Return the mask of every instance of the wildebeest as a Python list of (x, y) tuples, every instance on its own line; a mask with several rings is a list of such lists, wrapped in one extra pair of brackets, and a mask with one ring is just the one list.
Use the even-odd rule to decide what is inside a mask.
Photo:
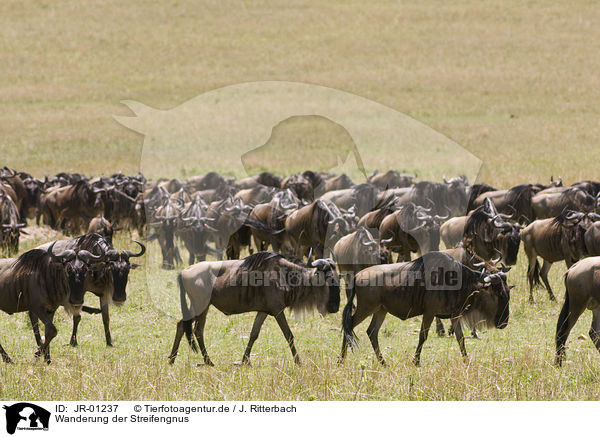
[(385, 173), (379, 173), (376, 171), (370, 175), (367, 181), (380, 189), (385, 190), (389, 188), (401, 188), (408, 187), (412, 185), (413, 177), (405, 174), (401, 174), (397, 171), (393, 170), (390, 170)]
[(314, 198), (314, 188), (310, 180), (305, 176), (301, 174), (294, 174), (282, 180), (281, 185), (281, 189), (291, 189), (298, 197), (304, 201), (308, 202), (312, 202)]
[[(83, 291), (92, 293), (98, 297), (100, 302), (100, 310), (83, 306), (83, 312), (94, 313), (101, 313), (107, 347), (112, 345), (112, 337), (110, 331), (109, 305), (114, 304), (118, 306), (123, 305), (127, 297), (126, 290), (129, 274), (131, 269), (138, 266), (130, 262), (130, 258), (143, 256), (146, 249), (142, 243), (133, 240), (141, 248), (137, 253), (127, 250), (118, 251), (100, 234), (90, 233), (79, 237), (67, 240), (61, 240), (51, 243), (47, 243), (38, 247), (40, 249), (46, 249), (50, 244), (58, 250), (77, 253), (83, 251), (98, 256), (102, 256), (92, 269), (87, 269), (84, 280)], [(71, 346), (77, 346), (77, 333), (79, 324), (82, 316), (79, 312), (73, 315), (73, 328), (70, 342)], [(32, 323), (35, 336), (39, 344), (39, 334), (37, 330), (37, 323)]]
[(513, 265), (516, 263), (520, 242), (520, 225), (507, 222), (503, 219), (505, 216), (497, 212), (491, 200), (487, 198), (483, 204), (470, 213), (466, 222), (463, 240), (465, 247), (482, 259), (487, 260), (491, 260), (497, 258), (499, 254), (503, 262), (507, 265)]
[(367, 333), (379, 362), (386, 365), (378, 343), (378, 332), (388, 312), (402, 320), (421, 315), (423, 316), (417, 349), (413, 360), (414, 364), (419, 365), (421, 351), (434, 317), (450, 318), (463, 358), (467, 355), (461, 323), (461, 319), (472, 326), (482, 323), (501, 329), (508, 325), (510, 290), (506, 283), (506, 276), (503, 272), (490, 274), (473, 270), (457, 261), (449, 255), (439, 252), (431, 252), (411, 262), (380, 265), (367, 268), (356, 275), (354, 287), (352, 291), (357, 300), (356, 309), (352, 313), (352, 299), (343, 310), (342, 321), (344, 334), (340, 362), (344, 360), (348, 344), (355, 344), (354, 328), (369, 316), (373, 315)]
[[(212, 365), (204, 343), (204, 327), (208, 310), (211, 304), (226, 315), (257, 311), (247, 347), (241, 362), (249, 365), (251, 349), (267, 316), (271, 315), (276, 319), (289, 345), (295, 362), (300, 365), (292, 334), (283, 311), (287, 308), (297, 311), (317, 309), (322, 315), (339, 311), (340, 295), (338, 279), (333, 262), (329, 260), (315, 260), (310, 268), (292, 262), (281, 255), (271, 252), (259, 252), (241, 260), (206, 262), (198, 263), (183, 270), (178, 277), (183, 318), (178, 322), (176, 334), (169, 360), (172, 364), (176, 357), (180, 342), (184, 333), (193, 349), (195, 345), (192, 335), (192, 326), (194, 322), (194, 333), (203, 356), (205, 364)], [(187, 297), (191, 305), (187, 305)]]
[(354, 208), (359, 217), (371, 210), (377, 201), (377, 190), (372, 184), (360, 184), (346, 189), (336, 190), (327, 192), (319, 198), (328, 204), (332, 203), (341, 209), (347, 210)]
[(337, 240), (342, 236), (348, 233), (348, 225), (343, 217), (336, 217), (322, 200), (318, 199), (310, 204), (294, 211), (287, 216), (285, 222), (285, 229), (291, 245), (296, 256), (303, 256), (311, 247), (317, 258), (323, 258), (325, 249), (332, 248)]
[(505, 214), (512, 214), (515, 221), (528, 223), (536, 218), (536, 213), (532, 205), (532, 199), (537, 191), (536, 187), (530, 184), (522, 184), (514, 187), (508, 190), (488, 191), (483, 193), (475, 199), (472, 206), (475, 209), (483, 204), (486, 199), (490, 199), (498, 212)]
[(451, 218), (445, 222), (440, 226), (440, 237), (444, 244), (446, 248), (452, 248), (458, 246), (463, 240), (464, 233), (465, 227), (469, 216), (460, 216)]
[(347, 297), (350, 297), (350, 289), (354, 280), (354, 275), (358, 272), (366, 268), (371, 266), (388, 262), (388, 256), (385, 250), (382, 251), (370, 232), (364, 227), (359, 227), (356, 231), (341, 238), (337, 241), (333, 248), (334, 259), (338, 267), (339, 272), (344, 275), (346, 281)]
[(90, 186), (87, 181), (81, 180), (75, 184), (53, 189), (44, 194), (40, 202), (40, 210), (44, 217), (45, 223), (54, 228), (63, 230), (70, 226), (70, 231), (74, 233), (78, 233), (82, 224), (87, 227), (92, 218), (103, 213), (104, 209), (101, 193), (102, 189), (97, 189)]
[(557, 321), (556, 340), (556, 365), (561, 366), (565, 356), (565, 345), (570, 332), (585, 309), (592, 309), (593, 316), (592, 323), (589, 331), (589, 335), (596, 348), (600, 351), (600, 257), (589, 257), (577, 262), (569, 268), (565, 275), (565, 301)]
[(440, 236), (439, 231), (440, 227), (439, 222), (448, 217), (432, 216), (427, 214), (426, 210), (411, 203), (408, 203), (389, 215), (385, 216), (381, 222), (379, 229), (379, 235), (380, 245), (388, 250), (391, 262), (392, 251), (398, 253), (398, 261), (409, 261), (411, 257), (411, 252), (416, 252), (419, 256), (427, 252), (435, 251), (439, 250), (439, 246)]
[(568, 209), (573, 211), (588, 212), (594, 211), (596, 207), (596, 199), (585, 191), (576, 187), (570, 187), (568, 189), (556, 192), (540, 192), (533, 197), (531, 202), (536, 218), (549, 218), (558, 216), (563, 210)]
[[(591, 224), (589, 217), (585, 213), (564, 210), (561, 214), (554, 218), (536, 220), (521, 231), (521, 237), (528, 260), (528, 279), (530, 291), (529, 301), (533, 303), (533, 288), (535, 284), (539, 284), (541, 278), (548, 292), (550, 300), (555, 300), (548, 278), (548, 273), (553, 263), (564, 260), (568, 268), (587, 254), (585, 235)], [(544, 260), (541, 269), (538, 261), (538, 256)]]
[(114, 232), (113, 226), (111, 224), (104, 216), (100, 216), (92, 219), (88, 227), (87, 233), (90, 234), (96, 233), (102, 236), (106, 239), (108, 243), (112, 245), (112, 240)]
[(296, 195), (289, 189), (287, 189), (277, 193), (268, 203), (260, 204), (254, 207), (250, 214), (250, 218), (257, 223), (262, 223), (264, 227), (252, 226), (251, 231), (254, 243), (258, 251), (266, 251), (270, 244), (275, 252), (292, 252), (292, 247), (285, 247), (288, 242), (287, 235), (285, 232), (285, 221), (288, 215), (299, 207), (300, 201)]
[[(54, 315), (59, 306), (64, 306), (67, 311), (77, 314), (83, 304), (84, 284), (84, 279), (90, 264), (102, 258), (102, 254), (96, 256), (85, 250), (76, 251), (70, 250), (58, 253), (54, 253), (54, 243), (47, 250), (33, 249), (26, 252), (16, 259), (3, 260), (0, 269), (0, 309), (9, 314), (28, 311), (33, 326), (37, 326), (39, 319), (44, 323), (45, 331), (45, 337), (44, 342), (39, 342), (38, 356), (43, 354), (46, 363), (50, 363), (50, 343), (57, 334), (57, 330), (53, 322)], [(0, 345), (0, 354), (5, 363), (12, 362), (5, 350)]]
[(0, 251), (6, 252), (9, 256), (12, 253), (18, 252), (20, 234), (25, 226), (25, 224), (20, 222), (19, 215), (17, 207), (11, 198), (5, 192), (0, 192)]

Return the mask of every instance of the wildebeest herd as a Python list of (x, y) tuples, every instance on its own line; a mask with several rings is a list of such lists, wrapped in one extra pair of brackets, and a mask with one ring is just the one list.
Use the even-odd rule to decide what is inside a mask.
[[(63, 173), (42, 179), (4, 167), (0, 171), (0, 250), (8, 257), (19, 252), (19, 239), (31, 226), (43, 224), (74, 238), (48, 242), (17, 257), (0, 259), (0, 308), (8, 314), (27, 311), (38, 347), (36, 354), (50, 363), (49, 345), (57, 333), (52, 317), (60, 305), (73, 315), (72, 347), (77, 345), (77, 331), (82, 312), (102, 314), (107, 346), (112, 346), (109, 322), (109, 305), (125, 303), (129, 270), (137, 266), (131, 259), (145, 254), (145, 244), (132, 239), (138, 250), (117, 250), (113, 245), (113, 232), (137, 234), (139, 240), (159, 242), (164, 270), (182, 265), (181, 248), (187, 249), (189, 266), (177, 275), (182, 312), (169, 360), (173, 364), (183, 335), (194, 351), (200, 350), (206, 364), (212, 364), (204, 342), (204, 329), (210, 305), (226, 314), (257, 313), (241, 363), (249, 363), (251, 349), (267, 316), (274, 316), (297, 363), (301, 363), (284, 310), (317, 310), (322, 314), (339, 312), (341, 284), (345, 286), (347, 302), (342, 313), (342, 361), (349, 345), (357, 344), (353, 329), (371, 315), (367, 333), (378, 360), (384, 364), (377, 336), (388, 312), (401, 319), (423, 316), (414, 362), (419, 365), (422, 348), (434, 319), (438, 334), (444, 335), (443, 319), (448, 319), (463, 356), (467, 356), (462, 325), (469, 325), (474, 336), (479, 327), (504, 328), (508, 325), (510, 292), (506, 273), (516, 262), (521, 240), (529, 263), (527, 275), (531, 302), (534, 287), (542, 281), (551, 299), (555, 298), (547, 277), (552, 263), (564, 260), (568, 268), (565, 278), (565, 301), (556, 326), (556, 365), (562, 364), (568, 334), (586, 307), (594, 312), (589, 336), (600, 351), (600, 224), (599, 205), (600, 182), (584, 181), (564, 187), (561, 179), (544, 184), (521, 184), (504, 191), (485, 184), (470, 185), (463, 175), (442, 182), (414, 181), (414, 177), (394, 171), (373, 174), (357, 185), (348, 176), (310, 170), (283, 178), (268, 172), (238, 180), (212, 172), (185, 180), (147, 180), (143, 175), (88, 178), (81, 174)], [(91, 292), (100, 298), (100, 309), (83, 306), (85, 292)], [(10, 362), (9, 354), (0, 346), (3, 361)], [(39, 334), (39, 320), (44, 324), (45, 336)], [(250, 254), (240, 259), (243, 250)]]

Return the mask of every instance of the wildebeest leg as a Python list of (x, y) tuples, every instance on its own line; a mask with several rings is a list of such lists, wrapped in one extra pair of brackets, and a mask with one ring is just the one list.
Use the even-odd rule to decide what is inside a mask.
[(201, 353), (202, 353), (205, 364), (209, 366), (214, 366), (207, 352), (203, 337), (204, 329), (205, 324), (208, 311), (208, 307), (203, 313), (196, 317), (195, 321), (194, 334), (198, 342)]
[(28, 314), (32, 327), (37, 346), (38, 346), (38, 350), (35, 354), (36, 356), (40, 356), (40, 355), (41, 339), (39, 328), (39, 320), (36, 314), (30, 311), (29, 310)]
[(440, 318), (436, 317), (435, 319), (436, 323), (436, 331), (439, 337), (444, 337), (445, 335), (445, 331), (443, 323)]
[(70, 345), (74, 347), (78, 346), (77, 345), (77, 336), (78, 326), (81, 320), (81, 314), (77, 314), (73, 316), (73, 324), (72, 333), (70, 341)]
[(8, 364), (12, 364), (12, 361), (6, 352), (3, 348), (1, 344), (0, 345), (0, 356), (1, 356), (3, 361)]
[(169, 356), (169, 364), (173, 364), (177, 355), (177, 354), (181, 340), (184, 334), (184, 320), (182, 319), (177, 323), (176, 328), (176, 333), (174, 341), (172, 348), (172, 350)]
[(593, 310), (593, 317), (591, 327), (589, 333), (590, 337), (598, 351), (600, 352), (600, 307), (598, 307)]
[(293, 335), (290, 329), (286, 319), (283, 311), (275, 316), (275, 318), (282, 332), (290, 347), (294, 360), (297, 365), (302, 365), (298, 355), (294, 344), (294, 340)]
[(570, 332), (585, 309), (585, 302), (578, 302), (574, 299), (571, 299), (567, 290), (564, 304), (558, 319), (556, 337), (556, 358), (555, 363), (558, 367), (561, 365), (565, 355), (565, 345)]
[(267, 316), (267, 314), (262, 312), (258, 312), (253, 323), (251, 332), (247, 346), (242, 359), (242, 364), (250, 364), (250, 354), (253, 344), (256, 340), (258, 338), (261, 327)]
[(467, 352), (466, 350), (464, 337), (461, 324), (460, 319), (456, 318), (451, 320), (452, 325), (454, 330), (456, 340), (457, 340), (461, 353), (463, 357), (467, 357)]
[(548, 277), (548, 273), (552, 265), (552, 263), (547, 261), (548, 260), (544, 260), (542, 267), (540, 271), (540, 275), (548, 292), (550, 301), (554, 301), (556, 300), (549, 282)]
[(420, 357), (423, 345), (427, 338), (429, 330), (434, 318), (434, 316), (430, 314), (424, 314), (423, 316), (422, 323), (419, 336), (419, 342), (413, 359), (413, 363), (417, 366), (421, 365), (420, 364)]
[(113, 347), (110, 329), (109, 305), (107, 300), (102, 297), (100, 299), (101, 310), (102, 314), (102, 318), (107, 346)]
[(378, 340), (378, 333), (383, 322), (388, 312), (382, 309), (373, 315), (371, 322), (367, 330), (367, 334), (370, 340), (375, 353), (381, 365), (385, 366), (386, 364), (384, 359), (381, 353)]
[(57, 333), (57, 329), (53, 323), (53, 319), (55, 311), (42, 311), (39, 315), (40, 319), (44, 325), (45, 336), (44, 341), (41, 346), (41, 352), (43, 353), (45, 362), (49, 365), (51, 363), (50, 354), (50, 343), (52, 339), (56, 337)]

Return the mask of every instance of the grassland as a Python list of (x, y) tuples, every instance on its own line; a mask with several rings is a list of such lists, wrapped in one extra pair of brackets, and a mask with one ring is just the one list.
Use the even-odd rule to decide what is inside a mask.
[[(484, 161), (479, 180), (505, 188), (521, 182), (547, 181), (550, 175), (562, 175), (566, 182), (598, 177), (600, 93), (600, 37), (598, 1), (506, 1), (493, 4), (471, 1), (377, 2), (286, 2), (284, 7), (273, 2), (175, 1), (168, 3), (89, 1), (85, 3), (6, 0), (0, 6), (0, 164), (41, 175), (70, 170), (94, 175), (118, 172), (135, 173), (139, 169), (142, 137), (116, 123), (112, 114), (131, 115), (119, 102), (130, 98), (164, 110), (174, 107), (204, 92), (231, 84), (261, 80), (283, 80), (325, 85), (371, 99), (420, 120), (457, 142)], [(538, 291), (535, 305), (528, 305), (523, 256), (508, 277), (515, 286), (511, 302), (511, 321), (507, 330), (484, 332), (481, 340), (467, 340), (471, 361), (463, 364), (455, 340), (431, 335), (422, 354), (423, 366), (417, 370), (409, 362), (417, 342), (418, 319), (403, 322), (387, 317), (380, 337), (389, 368), (376, 365), (365, 332), (367, 322), (358, 327), (362, 347), (340, 368), (335, 363), (341, 342), (340, 315), (289, 320), (305, 366), (295, 367), (277, 325), (269, 320), (255, 345), (250, 369), (231, 364), (241, 358), (253, 315), (226, 317), (214, 310), (209, 313), (206, 337), (216, 368), (196, 367), (199, 360), (184, 345), (174, 367), (166, 363), (175, 328), (176, 301), (175, 273), (159, 270), (158, 247), (153, 244), (140, 269), (131, 274), (127, 305), (111, 310), (115, 348), (105, 348), (100, 317), (87, 315), (81, 323), (79, 348), (68, 347), (70, 321), (62, 312), (57, 315), (59, 332), (53, 346), (53, 364), (49, 367), (33, 359), (33, 338), (25, 315), (2, 316), (0, 340), (18, 364), (0, 367), (0, 399), (204, 399), (360, 400), (415, 399), (432, 400), (598, 399), (600, 395), (600, 358), (587, 336), (590, 315), (583, 316), (569, 339), (568, 362), (560, 371), (552, 366), (554, 329), (560, 306)], [(165, 165), (165, 176), (182, 176), (209, 170), (229, 171), (213, 162), (189, 169), (185, 162)], [(550, 275), (561, 301), (563, 267), (556, 265)], [(158, 302), (151, 290), (162, 287), (169, 299)], [(284, 174), (290, 168), (275, 161), (273, 170)], [(128, 235), (119, 235), (117, 246), (128, 247)], [(394, 154), (393, 148), (380, 151), (383, 159)], [(23, 249), (45, 241), (41, 239), (27, 243)]]

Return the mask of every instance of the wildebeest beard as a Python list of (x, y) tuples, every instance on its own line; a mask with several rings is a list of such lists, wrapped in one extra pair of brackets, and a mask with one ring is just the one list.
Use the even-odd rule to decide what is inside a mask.
[(497, 239), (501, 244), (500, 251), (502, 255), (502, 258), (507, 265), (512, 265), (516, 264), (520, 243), (520, 236), (518, 231), (511, 231), (510, 233), (504, 234)]
[(474, 293), (467, 303), (460, 319), (465, 322), (466, 326), (471, 329), (494, 328), (503, 329), (508, 324), (509, 318), (509, 288), (505, 281), (500, 281), (480, 291)]

